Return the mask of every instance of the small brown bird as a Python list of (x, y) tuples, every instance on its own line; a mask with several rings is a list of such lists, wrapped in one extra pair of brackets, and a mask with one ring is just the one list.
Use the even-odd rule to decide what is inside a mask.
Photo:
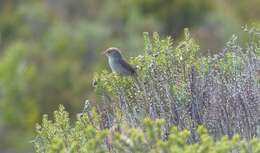
[(108, 58), (109, 65), (113, 73), (124, 76), (134, 76), (136, 75), (136, 71), (130, 64), (126, 62), (126, 60), (122, 57), (121, 52), (118, 48), (112, 47), (110, 48), (108, 48), (104, 53)]

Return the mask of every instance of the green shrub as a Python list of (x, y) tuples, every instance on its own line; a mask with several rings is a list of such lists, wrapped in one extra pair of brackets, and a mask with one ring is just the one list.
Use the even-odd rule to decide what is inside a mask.
[(167, 153), (225, 153), (233, 151), (240, 152), (247, 152), (248, 149), (252, 150), (252, 153), (258, 153), (260, 150), (260, 140), (255, 138), (249, 142), (243, 141), (239, 135), (235, 135), (231, 138), (224, 136), (219, 140), (215, 142), (213, 138), (209, 135), (207, 130), (202, 126), (200, 126), (195, 130), (199, 137), (199, 143), (188, 143), (188, 139), (191, 134), (189, 130), (185, 129), (179, 130), (176, 126), (171, 127), (169, 135), (167, 139), (163, 139), (163, 128), (165, 124), (165, 120), (159, 119), (153, 120), (146, 118), (144, 121), (144, 125), (143, 129), (137, 128), (131, 128), (127, 126), (120, 125), (115, 125), (110, 129), (101, 129), (95, 125), (97, 116), (87, 116), (86, 114), (81, 117), (78, 117), (75, 123), (70, 123), (68, 112), (65, 111), (63, 106), (60, 106), (59, 110), (54, 112), (54, 119), (50, 120), (48, 116), (44, 116), (41, 125), (37, 125), (37, 136), (33, 142), (34, 144), (35, 151), (41, 153), (53, 153), (60, 152), (91, 153), (95, 152), (99, 153), (106, 152), (111, 152), (120, 153), (124, 152), (143, 153), (143, 152), (156, 153), (162, 152)]
[[(142, 122), (145, 117), (165, 119), (168, 127), (174, 125), (182, 129), (185, 128), (192, 130), (201, 124), (209, 129), (209, 133), (213, 134), (217, 139), (224, 135), (232, 136), (237, 133), (244, 138), (250, 139), (256, 135), (258, 122), (259, 106), (259, 75), (259, 56), (257, 55), (259, 42), (259, 37), (255, 37), (253, 42), (249, 42), (250, 46), (239, 45), (236, 36), (232, 37), (223, 50), (217, 54), (200, 57), (198, 55), (199, 47), (186, 29), (184, 40), (175, 45), (170, 38), (160, 39), (158, 34), (154, 33), (151, 39), (145, 32), (144, 38), (145, 42), (144, 49), (144, 54), (133, 58), (130, 62), (136, 66), (138, 73), (138, 81), (125, 77), (118, 77), (105, 71), (95, 75), (94, 79), (96, 83), (95, 89), (97, 94), (100, 99), (96, 102), (100, 110), (106, 110), (109, 115), (107, 115), (108, 121), (103, 121), (109, 123), (115, 119), (115, 110), (123, 113), (123, 117), (131, 126), (142, 126)], [(192, 133), (193, 137), (193, 142), (197, 140), (196, 135)], [(243, 127), (243, 131), (238, 129)], [(106, 106), (109, 102), (110, 106)]]
[(130, 62), (136, 66), (139, 79), (135, 80), (130, 77), (121, 77), (105, 71), (96, 74), (94, 78), (94, 85), (97, 98), (95, 102), (86, 101), (84, 110), (77, 119), (75, 123), (71, 123), (68, 114), (62, 106), (55, 112), (53, 121), (44, 116), (42, 124), (37, 126), (37, 135), (34, 141), (35, 152), (141, 152), (160, 152), (187, 153), (196, 152), (200, 153), (253, 152), (259, 152), (260, 147), (259, 136), (259, 97), (260, 90), (258, 82), (259, 56), (257, 55), (259, 40), (256, 30), (252, 33), (256, 41), (249, 41), (250, 45), (243, 48), (237, 42), (237, 37), (232, 37), (223, 51), (215, 55), (202, 57), (198, 56), (199, 47), (186, 29), (185, 31), (185, 39), (178, 44), (174, 45), (171, 38), (161, 39), (157, 33), (152, 34), (152, 39), (148, 33), (144, 33), (144, 54), (131, 59)]

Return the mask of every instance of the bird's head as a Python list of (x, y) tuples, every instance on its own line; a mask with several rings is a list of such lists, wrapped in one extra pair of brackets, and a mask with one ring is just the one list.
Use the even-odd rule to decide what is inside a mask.
[(114, 57), (117, 58), (115, 57), (121, 58), (122, 56), (121, 57), (121, 52), (118, 48), (113, 47), (106, 49), (104, 52), (104, 54), (108, 57)]

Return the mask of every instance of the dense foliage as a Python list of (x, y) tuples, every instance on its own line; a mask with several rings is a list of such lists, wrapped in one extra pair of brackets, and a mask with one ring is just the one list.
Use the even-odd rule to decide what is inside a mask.
[(192, 143), (187, 144), (188, 140), (191, 135), (190, 131), (186, 129), (180, 130), (174, 126), (171, 129), (167, 139), (163, 139), (165, 120), (161, 120), (159, 119), (153, 120), (146, 118), (144, 121), (143, 128), (132, 128), (128, 126), (123, 126), (122, 123), (117, 125), (110, 129), (100, 129), (98, 122), (100, 118), (96, 113), (90, 117), (86, 115), (79, 117), (74, 125), (71, 124), (68, 113), (64, 109), (64, 107), (60, 106), (59, 110), (54, 112), (54, 120), (50, 120), (47, 116), (44, 116), (42, 124), (37, 126), (37, 136), (34, 142), (35, 151), (39, 153), (55, 153), (59, 152), (80, 153), (103, 153), (107, 152), (124, 153), (141, 153), (145, 152), (150, 153), (222, 153), (235, 152), (246, 153), (249, 149), (252, 153), (256, 153), (260, 152), (260, 139), (254, 138), (249, 142), (243, 141), (239, 135), (234, 135), (231, 139), (226, 136), (215, 142), (213, 138), (209, 135), (207, 130), (200, 125), (196, 130), (200, 142), (196, 144)]
[(148, 33), (144, 33), (144, 54), (131, 59), (131, 63), (136, 66), (139, 79), (135, 80), (130, 77), (120, 77), (106, 71), (96, 74), (94, 78), (94, 87), (99, 98), (96, 102), (86, 101), (84, 111), (72, 127), (68, 115), (61, 106), (55, 113), (53, 122), (44, 117), (42, 125), (37, 125), (37, 134), (34, 144), (37, 152), (53, 152), (57, 151), (70, 152), (185, 152), (217, 152), (222, 153), (231, 152), (258, 152), (260, 148), (259, 136), (260, 104), (259, 47), (259, 32), (254, 29), (245, 29), (249, 36), (249, 42), (243, 46), (238, 44), (236, 35), (228, 42), (225, 48), (216, 55), (198, 56), (199, 47), (186, 29), (184, 40), (174, 46), (170, 37), (161, 40), (157, 32), (150, 38)]

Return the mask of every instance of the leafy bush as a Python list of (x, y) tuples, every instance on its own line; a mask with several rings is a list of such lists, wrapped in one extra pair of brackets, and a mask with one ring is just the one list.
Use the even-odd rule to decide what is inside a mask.
[(229, 152), (258, 152), (260, 148), (259, 135), (260, 98), (259, 69), (259, 39), (258, 32), (253, 29), (246, 30), (249, 34), (250, 41), (243, 47), (237, 43), (237, 37), (233, 36), (224, 49), (218, 55), (198, 56), (199, 47), (186, 29), (184, 40), (178, 44), (174, 45), (170, 37), (161, 40), (156, 32), (150, 39), (148, 32), (144, 34), (144, 54), (131, 59), (130, 62), (136, 66), (139, 78), (135, 80), (130, 77), (122, 77), (103, 71), (94, 76), (94, 85), (97, 96), (97, 102), (87, 101), (83, 112), (74, 125), (71, 124), (67, 113), (62, 106), (54, 114), (54, 121), (49, 120), (47, 116), (44, 116), (42, 124), (37, 126), (37, 134), (34, 144), (36, 152), (179, 152), (216, 152), (220, 153)]
[[(256, 125), (259, 125), (259, 96), (260, 92), (259, 87), (259, 58), (257, 54), (259, 47), (259, 37), (251, 33), (254, 42), (250, 42), (244, 47), (237, 45), (237, 37), (235, 36), (228, 42), (226, 48), (218, 54), (199, 57), (198, 55), (199, 47), (186, 30), (184, 40), (174, 47), (170, 38), (160, 40), (158, 34), (154, 34), (152, 40), (145, 34), (145, 53), (132, 59), (132, 63), (137, 66), (139, 78), (139, 82), (135, 82), (130, 78), (115, 77), (105, 71), (96, 75), (96, 91), (102, 99), (100, 103), (100, 109), (108, 110), (110, 120), (114, 120), (114, 112), (109, 110), (117, 109), (123, 112), (127, 121), (131, 125), (139, 127), (145, 117), (158, 118), (165, 118), (168, 127), (174, 125), (181, 129), (187, 128), (192, 131), (199, 125), (204, 125), (215, 138), (219, 138), (223, 135), (233, 136), (236, 132), (243, 137), (249, 139), (257, 134), (257, 130)], [(120, 100), (113, 99), (116, 95)], [(194, 134), (193, 141), (197, 139)], [(114, 107), (108, 109), (102, 107)], [(109, 102), (110, 106), (106, 106)]]
[(126, 152), (141, 153), (145, 152), (154, 153), (164, 152), (165, 153), (215, 153), (240, 152), (245, 152), (249, 149), (254, 153), (260, 152), (260, 140), (255, 138), (252, 139), (249, 143), (241, 139), (240, 135), (234, 135), (231, 139), (224, 135), (220, 140), (215, 142), (213, 138), (209, 135), (207, 130), (202, 126), (200, 126), (195, 130), (199, 137), (199, 143), (187, 143), (189, 138), (191, 135), (190, 131), (186, 129), (180, 130), (175, 126), (171, 127), (169, 135), (167, 139), (163, 139), (165, 120), (161, 119), (152, 120), (147, 118), (143, 121), (144, 125), (142, 129), (138, 128), (131, 128), (125, 125), (125, 126), (121, 124), (115, 125), (110, 129), (100, 129), (98, 125), (98, 119), (101, 117), (96, 114), (92, 114), (91, 118), (85, 114), (81, 117), (78, 117), (75, 125), (71, 125), (68, 113), (65, 111), (63, 106), (60, 106), (59, 110), (54, 112), (54, 120), (49, 120), (47, 115), (43, 117), (42, 125), (37, 125), (37, 136), (34, 142), (35, 151), (41, 153), (47, 152), (50, 153), (60, 152), (83, 153), (83, 152), (90, 153), (114, 152), (119, 153)]

